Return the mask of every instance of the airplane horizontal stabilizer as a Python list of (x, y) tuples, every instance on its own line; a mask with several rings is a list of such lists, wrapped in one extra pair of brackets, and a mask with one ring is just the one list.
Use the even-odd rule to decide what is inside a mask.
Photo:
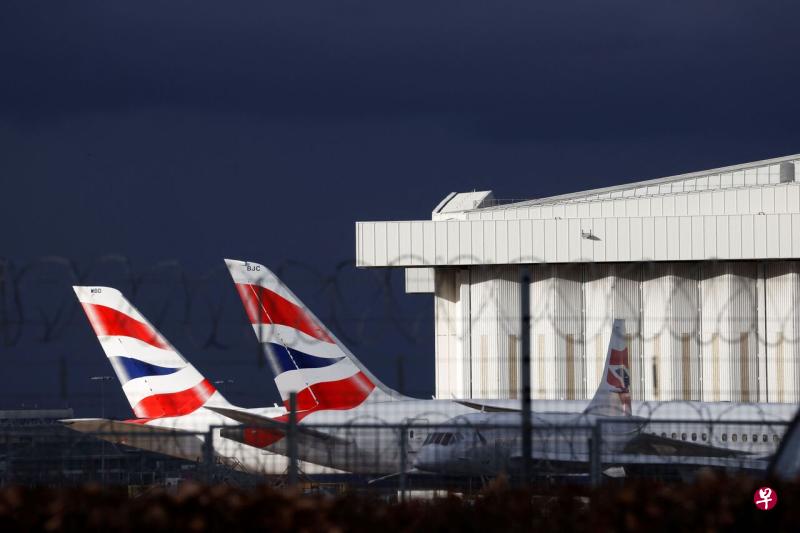
[[(288, 415), (283, 415), (277, 418), (272, 418), (234, 409), (219, 407), (213, 407), (209, 406), (208, 409), (238, 422), (249, 428), (260, 429), (265, 429), (284, 435), (289, 431)], [(327, 433), (318, 431), (303, 425), (297, 425), (297, 429), (298, 437), (303, 438), (309, 437), (318, 441), (327, 443), (335, 441), (344, 444), (350, 442)], [(231, 430), (240, 428), (224, 428), (221, 433), (223, 436), (232, 435)]]
[(142, 424), (135, 421), (115, 421), (117, 420), (90, 418), (92, 419), (65, 419), (60, 421), (70, 429), (83, 433), (90, 434), (102, 440), (116, 444), (124, 445), (193, 461), (201, 461), (204, 456), (204, 438), (197, 434), (175, 429)]

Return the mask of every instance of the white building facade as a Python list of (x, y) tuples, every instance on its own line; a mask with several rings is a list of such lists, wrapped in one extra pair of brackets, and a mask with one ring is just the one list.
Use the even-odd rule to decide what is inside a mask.
[(712, 401), (800, 402), (800, 181), (800, 154), (729, 167), (541, 199), (500, 204), (489, 191), (448, 195), (434, 210), (430, 221), (357, 222), (356, 227), (357, 264), (361, 267), (405, 267), (407, 292), (434, 293), (435, 317), (436, 387), (437, 397), (514, 398), (520, 394), (520, 289), (525, 278), (530, 285), (532, 396), (543, 399), (582, 399), (593, 392), (599, 381), (613, 317), (625, 319), (630, 357), (633, 398), (658, 400), (685, 399)]

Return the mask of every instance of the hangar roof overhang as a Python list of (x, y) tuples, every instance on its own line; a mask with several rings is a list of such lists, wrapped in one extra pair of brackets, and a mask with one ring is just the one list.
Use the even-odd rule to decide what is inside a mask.
[(539, 199), (500, 204), (489, 191), (449, 194), (433, 211), (432, 220), (356, 222), (356, 257), (358, 267), (422, 267), (464, 265), (591, 262), (789, 258), (800, 257), (800, 182), (795, 181), (800, 158), (799, 154), (784, 157)]

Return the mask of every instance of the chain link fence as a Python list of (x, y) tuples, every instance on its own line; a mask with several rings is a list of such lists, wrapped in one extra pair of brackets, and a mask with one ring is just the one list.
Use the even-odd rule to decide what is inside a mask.
[[(413, 492), (474, 491), (500, 475), (520, 484), (578, 483), (596, 486), (617, 478), (690, 479), (703, 469), (763, 475), (795, 412), (793, 404), (737, 402), (635, 400), (630, 418), (599, 417), (585, 412), (596, 383), (586, 384), (582, 393), (530, 399), (541, 383), (578, 379), (577, 365), (591, 362), (595, 381), (599, 379), (610, 331), (598, 337), (604, 348), (591, 356), (570, 347), (571, 333), (556, 329), (559, 344), (550, 361), (541, 362), (544, 344), (530, 320), (546, 320), (551, 330), (560, 324), (541, 307), (536, 283), (552, 283), (543, 277), (518, 281), (517, 272), (506, 273), (498, 290), (474, 291), (466, 301), (476, 304), (460, 320), (467, 320), (473, 333), (455, 339), (472, 347), (465, 365), (462, 353), (439, 347), (442, 315), (432, 309), (447, 291), (434, 288), (434, 300), (402, 295), (403, 287), (390, 271), (361, 271), (357, 279), (351, 262), (342, 262), (328, 275), (301, 263), (285, 262), (274, 272), (309, 299), (308, 304), (345, 345), (370, 352), (361, 362), (377, 365), (395, 388), (424, 398), (432, 392), (423, 376), (395, 355), (404, 351), (436, 352), (435, 374), (461, 363), (461, 373), (482, 386), (480, 394), (450, 394), (425, 407), (389, 402), (353, 417), (340, 407), (330, 423), (303, 421), (303, 412), (286, 403), (281, 414), (266, 415), (263, 389), (274, 390), (269, 360), (253, 337), (252, 329), (223, 266), (203, 274), (191, 274), (175, 262), (163, 262), (138, 271), (126, 257), (108, 256), (86, 266), (64, 258), (45, 258), (22, 265), (0, 260), (0, 342), (13, 377), (1, 399), (11, 409), (0, 413), (0, 474), (3, 485), (69, 485), (90, 482), (128, 486), (132, 492), (194, 480), (251, 486), (265, 483), (331, 491), (360, 490), (404, 496)], [(107, 418), (125, 418), (114, 378), (105, 375), (108, 363), (97, 345), (69, 286), (87, 284), (115, 286), (144, 309), (154, 326), (176, 332), (187, 352), (199, 350), (207, 367), (229, 374), (212, 380), (220, 389), (235, 388), (228, 369), (236, 365), (242, 383), (259, 371), (259, 392), (248, 398), (262, 411), (238, 425), (220, 424), (217, 416), (179, 426), (148, 420), (113, 421)], [(647, 305), (640, 278), (636, 290), (622, 291), (616, 278), (604, 283), (613, 309), (641, 310)], [(101, 417), (87, 420), (70, 412), (19, 411), (26, 383), (39, 390), (31, 395), (40, 403), (81, 404), (81, 413)], [(499, 330), (514, 323), (513, 341), (506, 344), (502, 363), (482, 343), (494, 334), (490, 322)], [(588, 300), (584, 288), (577, 306), (555, 281), (550, 294), (563, 309), (582, 309)], [(21, 357), (21, 351), (62, 353), (77, 348), (86, 355), (37, 359)], [(489, 270), (473, 274), (470, 283), (497, 283)], [(506, 382), (486, 383), (501, 365), (509, 368)], [(679, 361), (687, 370), (673, 374), (688, 383), (689, 356)], [(507, 402), (501, 405), (476, 399), (492, 399), (487, 390)], [(545, 364), (561, 368), (557, 373), (542, 370)], [(679, 294), (700, 290), (679, 285)], [(388, 351), (392, 355), (376, 359), (374, 354)], [(91, 359), (91, 368), (74, 364)], [(739, 296), (739, 284), (728, 291)], [(629, 292), (636, 301), (623, 301)]]
[[(523, 478), (522, 425), (461, 421), (457, 423), (430, 424), (410, 423), (400, 425), (355, 423), (345, 425), (215, 426), (204, 432), (165, 430), (152, 432), (105, 429), (100, 424), (97, 431), (80, 432), (55, 424), (38, 427), (0, 427), (0, 481), (2, 485), (65, 486), (94, 483), (129, 487), (132, 493), (154, 487), (173, 487), (191, 481), (207, 483), (224, 483), (244, 487), (267, 484), (277, 487), (298, 486), (305, 490), (333, 492), (362, 491), (394, 495), (403, 498), (408, 494), (445, 492), (476, 493), (492, 479), (503, 476), (518, 487), (563, 484), (597, 485), (636, 478), (689, 481), (708, 469), (731, 474), (766, 475), (770, 459), (785, 435), (786, 422), (756, 423), (749, 421), (703, 422), (679, 420), (637, 420), (607, 419), (589, 423), (540, 424), (535, 420), (531, 433), (533, 448), (529, 461), (529, 478)], [(724, 448), (710, 446), (724, 440), (732, 444)]]

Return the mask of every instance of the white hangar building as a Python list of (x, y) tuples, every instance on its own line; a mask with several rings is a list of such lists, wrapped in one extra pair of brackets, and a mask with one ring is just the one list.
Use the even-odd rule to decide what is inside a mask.
[(800, 402), (800, 182), (800, 154), (785, 157), (534, 200), (508, 202), (494, 199), (491, 191), (450, 194), (434, 209), (431, 220), (356, 222), (356, 251), (358, 267), (404, 267), (407, 293), (434, 293), (436, 393), (438, 397), (518, 397), (520, 382), (520, 289), (524, 270), (530, 273), (531, 321), (531, 382), (534, 399), (579, 399), (591, 394), (598, 384), (614, 317), (625, 318), (631, 364), (633, 398), (654, 400), (685, 399), (712, 401)]

